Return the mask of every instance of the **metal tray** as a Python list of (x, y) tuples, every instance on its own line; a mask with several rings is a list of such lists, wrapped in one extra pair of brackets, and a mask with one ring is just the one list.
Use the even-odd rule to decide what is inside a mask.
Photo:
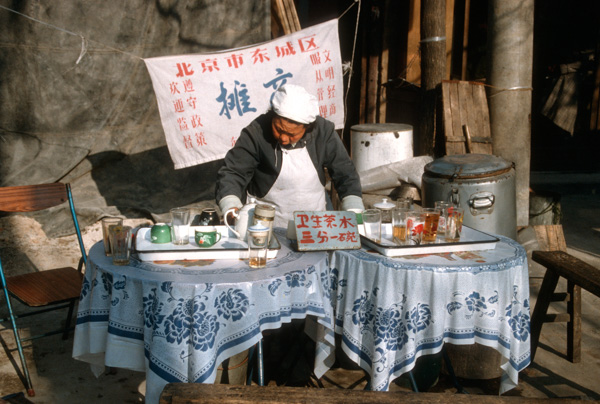
[(494, 236), (463, 225), (463, 230), (459, 242), (451, 243), (446, 243), (442, 238), (438, 238), (435, 243), (415, 245), (416, 244), (402, 245), (396, 244), (393, 240), (391, 223), (382, 224), (382, 238), (381, 242), (377, 242), (364, 236), (364, 227), (360, 224), (359, 229), (362, 244), (375, 250), (383, 255), (392, 257), (397, 256), (426, 254), (462, 251), (473, 251), (494, 249), (499, 239)]
[[(140, 228), (137, 234), (135, 242), (135, 250), (140, 260), (145, 261), (180, 260), (221, 259), (244, 259), (248, 258), (248, 244), (244, 241), (237, 239), (235, 235), (225, 226), (215, 226), (221, 234), (221, 240), (210, 248), (202, 248), (197, 245), (195, 241), (195, 231), (199, 226), (190, 226), (189, 236), (191, 241), (186, 245), (175, 245), (171, 243), (158, 244), (150, 242), (150, 227)], [(267, 258), (275, 258), (281, 246), (275, 234), (273, 233), (267, 253)]]

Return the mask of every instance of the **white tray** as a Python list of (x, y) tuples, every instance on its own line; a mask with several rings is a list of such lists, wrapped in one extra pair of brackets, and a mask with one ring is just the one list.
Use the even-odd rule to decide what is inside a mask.
[(461, 251), (473, 251), (494, 249), (499, 238), (463, 225), (461, 237), (459, 242), (450, 243), (446, 243), (442, 238), (438, 238), (435, 243), (416, 245), (400, 245), (393, 242), (391, 223), (382, 224), (382, 238), (381, 242), (377, 242), (364, 236), (364, 226), (359, 225), (359, 229), (362, 244), (375, 250), (383, 255), (392, 257), (396, 256), (441, 253)]
[[(135, 242), (135, 249), (140, 260), (145, 261), (180, 260), (217, 259), (244, 259), (248, 258), (248, 246), (246, 242), (238, 239), (226, 226), (215, 226), (221, 234), (221, 240), (210, 248), (202, 248), (197, 245), (195, 241), (195, 231), (199, 226), (190, 226), (189, 238), (190, 242), (186, 245), (175, 245), (170, 242), (161, 244), (150, 242), (150, 227), (140, 228), (137, 234)], [(275, 234), (273, 234), (267, 254), (267, 258), (275, 258), (281, 246)]]

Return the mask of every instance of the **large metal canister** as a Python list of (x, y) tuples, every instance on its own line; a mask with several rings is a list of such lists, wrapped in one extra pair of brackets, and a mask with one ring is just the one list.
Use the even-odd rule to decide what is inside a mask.
[(413, 157), (413, 127), (407, 124), (391, 123), (373, 123), (356, 125), (351, 127), (351, 158), (358, 172), (365, 171), (372, 168), (404, 160)]
[(484, 154), (464, 154), (447, 156), (435, 160), (425, 166), (422, 178), (422, 203), (424, 207), (433, 207), (435, 201), (442, 200), (450, 201), (464, 208), (464, 224), (475, 229), (488, 233), (503, 235), (516, 240), (516, 205), (515, 170), (511, 163), (497, 156)]

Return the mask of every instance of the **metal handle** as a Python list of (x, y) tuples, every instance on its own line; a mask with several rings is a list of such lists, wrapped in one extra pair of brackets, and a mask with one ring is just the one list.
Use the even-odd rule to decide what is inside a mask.
[(493, 205), (495, 201), (495, 196), (492, 194), (488, 194), (490, 195), (486, 195), (474, 198), (469, 201), (470, 206), (474, 209), (480, 210), (483, 209), (488, 209), (493, 206)]
[(457, 188), (452, 188), (451, 198), (451, 203), (456, 206), (460, 206), (460, 202), (459, 191)]

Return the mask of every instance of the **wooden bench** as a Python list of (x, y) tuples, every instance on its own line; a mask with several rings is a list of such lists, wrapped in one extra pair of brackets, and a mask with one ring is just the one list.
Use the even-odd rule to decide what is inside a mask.
[(474, 395), (458, 394), (397, 392), (386, 392), (330, 388), (314, 388), (271, 386), (252, 386), (188, 383), (171, 383), (166, 385), (160, 398), (159, 404), (196, 404), (233, 403), (237, 404), (250, 403), (279, 403), (283, 404), (298, 403), (308, 403), (334, 404), (349, 403), (374, 404), (401, 404), (430, 403), (487, 404), (514, 403), (538, 403), (542, 404), (563, 403), (580, 403), (581, 400), (557, 398), (531, 398), (511, 396)]
[[(569, 293), (568, 306), (576, 305), (580, 311), (581, 300), (580, 287), (600, 297), (600, 270), (573, 256), (564, 251), (533, 251), (532, 260), (547, 268), (538, 296), (531, 321), (531, 356), (533, 361), (537, 347), (543, 323), (548, 320), (547, 313), (550, 302), (554, 300), (554, 293), (560, 277), (567, 279)], [(570, 352), (569, 357), (574, 362), (579, 362), (581, 355), (580, 349), (581, 331), (581, 320), (579, 315), (570, 321), (577, 323), (571, 328), (575, 331), (568, 334)], [(573, 341), (577, 342), (573, 347)]]
[[(581, 342), (581, 287), (568, 280), (565, 292), (555, 289), (551, 296), (549, 303), (556, 302), (566, 302), (566, 311), (549, 314), (546, 312), (543, 318), (543, 322), (567, 322), (567, 356), (568, 360), (574, 363), (580, 362)], [(560, 251), (567, 252), (567, 248), (562, 225), (537, 225), (533, 226), (538, 244), (537, 250), (542, 251)]]

